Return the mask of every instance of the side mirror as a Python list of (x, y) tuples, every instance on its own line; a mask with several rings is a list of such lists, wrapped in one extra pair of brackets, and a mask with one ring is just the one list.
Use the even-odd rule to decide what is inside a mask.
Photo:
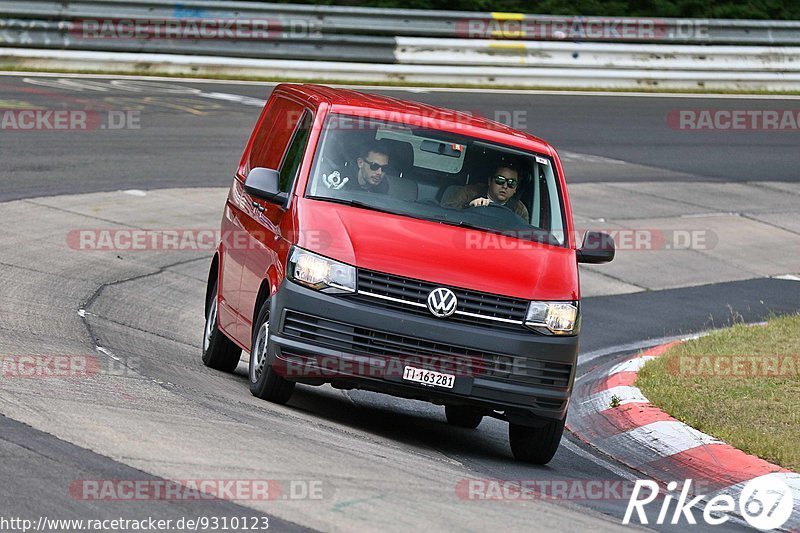
[(577, 259), (579, 263), (596, 264), (606, 263), (612, 261), (615, 256), (615, 244), (612, 236), (602, 232), (590, 231), (586, 232), (581, 248), (577, 250)]
[(244, 188), (247, 193), (253, 196), (269, 201), (273, 201), (280, 195), (279, 180), (279, 174), (277, 170), (260, 167), (255, 167), (248, 174), (244, 184)]

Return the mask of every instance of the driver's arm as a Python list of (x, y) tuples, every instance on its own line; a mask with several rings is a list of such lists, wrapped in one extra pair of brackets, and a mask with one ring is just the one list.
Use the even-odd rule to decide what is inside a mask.
[(467, 204), (471, 207), (478, 207), (490, 205), (491, 201), (489, 198), (484, 197), (480, 197), (474, 199)]
[(467, 208), (472, 200), (475, 199), (481, 195), (480, 186), (468, 185), (463, 185), (465, 186), (456, 187), (451, 191), (446, 191), (440, 203), (441, 206), (448, 208), (453, 208), (462, 209)]

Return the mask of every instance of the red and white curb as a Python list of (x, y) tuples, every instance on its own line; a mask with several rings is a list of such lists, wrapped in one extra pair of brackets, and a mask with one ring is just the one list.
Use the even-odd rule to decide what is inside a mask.
[(634, 386), (638, 372), (649, 361), (661, 355), (680, 340), (649, 349), (618, 364), (601, 366), (590, 371), (576, 382), (566, 428), (580, 439), (626, 465), (641, 472), (647, 477), (663, 484), (673, 481), (681, 482), (689, 479), (706, 494), (728, 494), (737, 501), (745, 485), (752, 479), (767, 475), (781, 480), (793, 491), (794, 511), (782, 529), (800, 531), (800, 475), (734, 448), (675, 419), (649, 402), (640, 389)]

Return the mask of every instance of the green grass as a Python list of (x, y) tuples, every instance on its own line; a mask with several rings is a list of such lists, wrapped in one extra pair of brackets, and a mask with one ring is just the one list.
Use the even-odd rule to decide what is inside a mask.
[(358, 81), (322, 78), (318, 79), (300, 79), (287, 77), (239, 76), (211, 73), (171, 74), (150, 70), (143, 71), (131, 70), (108, 71), (98, 70), (61, 68), (55, 69), (26, 68), (12, 64), (0, 65), (0, 72), (56, 73), (98, 75), (126, 75), (173, 78), (180, 79), (201, 79), (279, 83), (281, 82), (314, 83), (357, 86), (436, 88), (453, 88), (546, 91), (581, 92), (589, 91), (598, 92), (621, 93), (683, 94), (780, 95), (800, 95), (800, 91), (717, 90), (701, 89), (673, 89), (653, 87), (641, 88), (586, 88), (510, 85), (486, 84), (450, 84), (428, 83), (401, 80), (393, 81)]
[[(800, 338), (800, 314), (771, 319), (765, 327), (738, 325), (674, 347), (663, 356), (647, 363), (638, 376), (636, 384), (650, 401), (676, 418), (735, 447), (795, 471), (800, 471)], [(728, 365), (734, 360), (729, 356), (751, 356), (746, 359), (740, 357), (741, 367)], [(777, 369), (765, 364), (777, 361)], [(738, 375), (721, 375), (736, 370)], [(722, 362), (718, 369), (713, 365)]]

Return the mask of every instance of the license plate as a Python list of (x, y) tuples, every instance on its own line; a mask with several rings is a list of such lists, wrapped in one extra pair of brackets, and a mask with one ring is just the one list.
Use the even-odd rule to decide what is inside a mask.
[(452, 389), (455, 382), (455, 376), (450, 374), (446, 374), (428, 370), (405, 366), (404, 369), (403, 379), (425, 385)]

